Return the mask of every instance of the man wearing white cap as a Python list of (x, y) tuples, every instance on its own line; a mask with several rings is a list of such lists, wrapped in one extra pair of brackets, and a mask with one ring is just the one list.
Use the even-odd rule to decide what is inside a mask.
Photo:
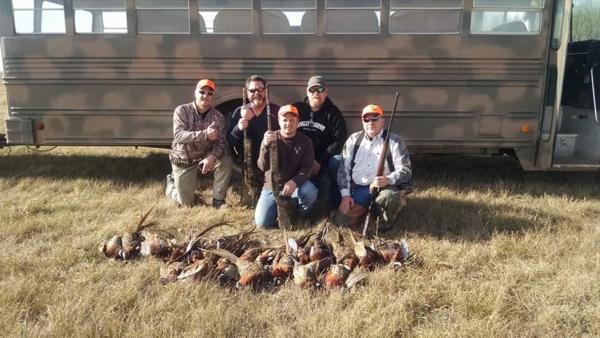
[[(297, 108), (292, 105), (285, 105), (280, 108), (278, 113), (279, 131), (267, 131), (264, 135), (260, 148), (258, 167), (265, 172), (265, 183), (258, 202), (255, 213), (255, 223), (258, 228), (273, 228), (277, 226), (278, 211), (272, 187), (276, 183), (282, 197), (291, 198), (297, 202), (296, 212), (301, 215), (306, 215), (312, 208), (317, 198), (318, 191), (314, 184), (309, 180), (314, 161), (314, 154), (312, 142), (307, 136), (297, 132), (299, 116)], [(269, 144), (277, 141), (278, 153), (279, 172), (280, 182), (271, 182)]]
[(362, 117), (363, 130), (352, 134), (345, 143), (342, 153), (342, 162), (338, 171), (338, 183), (342, 199), (338, 209), (334, 214), (333, 221), (339, 225), (349, 225), (358, 223), (361, 216), (365, 215), (373, 196), (370, 191), (370, 185), (381, 189), (375, 200), (375, 207), (380, 213), (378, 229), (385, 232), (396, 225), (399, 212), (406, 203), (403, 192), (400, 188), (404, 184), (408, 184), (412, 175), (411, 163), (408, 150), (398, 135), (390, 133), (389, 153), (385, 161), (384, 175), (376, 176), (379, 157), (383, 149), (384, 141), (388, 131), (384, 129), (384, 117), (383, 110), (378, 105), (367, 105), (362, 111)]
[(225, 151), (224, 124), (224, 116), (212, 106), (213, 99), (216, 89), (215, 83), (209, 79), (203, 79), (196, 84), (194, 102), (181, 105), (175, 109), (173, 119), (173, 136), (172, 148), (169, 154), (169, 158), (172, 165), (172, 173), (167, 176), (166, 195), (182, 206), (192, 206), (196, 202), (194, 193), (198, 184), (198, 174), (207, 174), (214, 171), (213, 194), (212, 206), (216, 208), (226, 208), (225, 199), (231, 175), (231, 160)]

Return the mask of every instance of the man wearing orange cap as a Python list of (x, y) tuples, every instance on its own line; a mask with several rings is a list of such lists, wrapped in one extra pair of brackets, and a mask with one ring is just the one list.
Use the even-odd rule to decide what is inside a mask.
[(383, 110), (378, 105), (367, 105), (362, 111), (362, 116), (363, 131), (352, 134), (345, 143), (342, 153), (342, 163), (338, 171), (338, 182), (342, 199), (338, 209), (334, 214), (334, 222), (340, 225), (347, 225), (356, 224), (366, 212), (373, 198), (369, 188), (372, 185), (381, 189), (375, 201), (376, 209), (380, 212), (379, 223), (379, 230), (384, 231), (391, 229), (397, 222), (399, 212), (406, 203), (404, 196), (398, 187), (409, 182), (412, 174), (410, 158), (406, 147), (398, 135), (390, 133), (389, 152), (385, 162), (384, 176), (376, 176), (379, 157), (383, 149), (384, 141), (388, 131), (384, 129), (384, 117)]
[[(278, 113), (279, 131), (267, 131), (264, 135), (260, 148), (258, 167), (265, 172), (265, 183), (258, 202), (255, 213), (255, 223), (258, 228), (273, 228), (277, 226), (277, 207), (272, 187), (276, 183), (281, 196), (293, 199), (297, 204), (296, 212), (301, 215), (306, 215), (312, 208), (317, 198), (318, 191), (314, 184), (309, 180), (314, 161), (314, 152), (311, 140), (302, 133), (297, 132), (299, 117), (298, 109), (292, 105), (285, 105), (280, 108)], [(279, 172), (280, 182), (271, 182), (269, 143), (277, 141)]]
[(212, 106), (213, 99), (216, 89), (215, 83), (209, 79), (203, 79), (197, 83), (195, 91), (195, 98), (193, 102), (181, 105), (175, 109), (173, 119), (173, 136), (172, 148), (169, 154), (169, 158), (172, 165), (172, 173), (167, 176), (166, 196), (183, 206), (192, 206), (195, 202), (195, 191), (197, 186), (198, 173), (207, 174), (214, 171), (213, 194), (212, 206), (216, 208), (226, 208), (225, 199), (231, 175), (231, 160), (225, 151), (224, 124), (224, 115)]

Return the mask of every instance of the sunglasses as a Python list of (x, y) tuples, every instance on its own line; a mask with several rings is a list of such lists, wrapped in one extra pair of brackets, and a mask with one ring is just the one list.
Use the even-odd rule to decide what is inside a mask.
[(249, 92), (253, 94), (257, 92), (261, 93), (265, 91), (265, 87), (258, 87), (260, 88), (256, 88), (248, 89)]
[(379, 116), (374, 116), (368, 117), (370, 116), (366, 116), (362, 118), (362, 121), (365, 122), (365, 123), (378, 121), (381, 117)]
[(200, 95), (204, 95), (213, 96), (214, 94), (214, 92), (210, 91), (199, 90), (198, 92)]
[(323, 87), (313, 87), (308, 89), (308, 91), (311, 93), (324, 93), (326, 89)]

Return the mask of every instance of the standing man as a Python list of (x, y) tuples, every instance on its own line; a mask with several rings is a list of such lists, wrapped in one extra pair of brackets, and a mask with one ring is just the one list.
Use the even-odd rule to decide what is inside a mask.
[(308, 81), (305, 100), (294, 103), (300, 113), (300, 120), (298, 130), (310, 138), (313, 143), (315, 155), (315, 160), (311, 173), (311, 181), (316, 184), (321, 194), (329, 199), (330, 207), (335, 208), (340, 202), (339, 190), (337, 184), (337, 172), (340, 162), (340, 153), (347, 137), (347, 130), (345, 121), (341, 112), (328, 96), (328, 89), (325, 81), (320, 75), (314, 75)]
[(375, 201), (375, 206), (380, 213), (378, 228), (381, 232), (391, 229), (397, 222), (399, 212), (406, 203), (404, 192), (399, 187), (410, 182), (412, 173), (410, 158), (406, 147), (398, 135), (390, 134), (389, 152), (385, 162), (384, 176), (376, 176), (377, 166), (387, 132), (384, 128), (384, 116), (383, 111), (378, 105), (368, 105), (362, 111), (362, 117), (363, 131), (352, 134), (345, 143), (342, 153), (342, 158), (338, 173), (338, 182), (342, 199), (338, 209), (334, 214), (334, 223), (341, 225), (349, 225), (357, 223), (366, 212), (372, 199), (369, 187), (372, 185), (381, 189)]
[(193, 102), (181, 105), (175, 109), (173, 119), (173, 136), (172, 149), (169, 154), (169, 158), (172, 165), (172, 173), (167, 176), (166, 196), (183, 206), (192, 206), (195, 201), (194, 192), (197, 186), (198, 175), (200, 171), (204, 175), (214, 171), (213, 194), (212, 206), (216, 208), (226, 208), (225, 199), (231, 174), (231, 158), (225, 153), (224, 122), (224, 116), (216, 109), (211, 107), (216, 89), (215, 83), (209, 79), (203, 79), (197, 83), (195, 91), (195, 98)]
[[(253, 195), (258, 196), (264, 183), (264, 175), (256, 164), (258, 160), (260, 147), (264, 135), (268, 128), (267, 104), (266, 100), (267, 90), (267, 82), (261, 77), (257, 75), (253, 75), (246, 79), (245, 85), (246, 95), (250, 102), (239, 107), (233, 112), (227, 133), (227, 141), (233, 151), (237, 156), (242, 157), (244, 152), (244, 130), (247, 129), (247, 135), (251, 144), (251, 162), (253, 166), (252, 174), (249, 178), (255, 192)], [(279, 129), (276, 117), (272, 116), (271, 120), (274, 131)], [(273, 113), (278, 111), (279, 106), (271, 103), (269, 108)]]
[[(265, 183), (258, 202), (255, 213), (255, 223), (258, 228), (272, 228), (276, 227), (278, 215), (276, 201), (273, 192), (273, 184), (278, 184), (281, 197), (291, 198), (297, 202), (296, 212), (302, 216), (307, 214), (312, 208), (317, 198), (318, 191), (314, 184), (309, 180), (310, 174), (314, 164), (314, 155), (312, 142), (307, 136), (297, 132), (299, 112), (296, 107), (288, 104), (279, 109), (278, 119), (281, 129), (277, 131), (267, 131), (260, 146), (260, 153), (258, 161), (258, 167), (265, 172)], [(269, 143), (277, 141), (279, 173), (280, 182), (271, 182)]]

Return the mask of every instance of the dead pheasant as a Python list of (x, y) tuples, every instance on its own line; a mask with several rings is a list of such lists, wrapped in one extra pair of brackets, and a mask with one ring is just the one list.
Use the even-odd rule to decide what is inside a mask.
[(309, 260), (314, 261), (321, 260), (333, 256), (333, 250), (330, 244), (325, 241), (325, 236), (328, 232), (329, 228), (326, 223), (322, 228), (320, 232), (316, 235), (314, 239), (311, 243), (309, 253)]
[(122, 259), (122, 237), (115, 235), (108, 241), (103, 241), (99, 247), (99, 251), (109, 258), (114, 259)]
[(332, 289), (340, 287), (347, 289), (351, 288), (364, 279), (368, 276), (368, 272), (359, 268), (355, 269), (354, 271), (350, 271), (348, 267), (341, 264), (334, 264), (336, 265), (331, 265), (324, 279), (324, 284), (327, 289)]
[(328, 266), (332, 263), (331, 258), (325, 258), (325, 259), (317, 261), (310, 262), (306, 264), (296, 263), (293, 270), (294, 283), (299, 286), (303, 288), (313, 288), (317, 286), (317, 281), (322, 269), (326, 268)]
[(122, 253), (123, 259), (129, 259), (137, 256), (140, 251), (141, 244), (144, 239), (141, 234), (142, 231), (147, 228), (156, 224), (156, 222), (145, 223), (147, 218), (153, 209), (154, 208), (150, 208), (140, 219), (133, 232), (126, 232), (122, 237), (122, 243), (123, 251)]
[[(339, 239), (340, 244), (338, 254), (336, 257), (338, 262), (347, 266), (353, 271), (358, 264), (359, 260), (354, 251), (354, 249), (348, 241), (344, 237), (340, 231), (338, 231)], [(350, 229), (346, 231), (352, 236)], [(336, 252), (334, 245), (334, 253)]]
[(409, 255), (408, 246), (404, 238), (402, 241), (398, 242), (385, 243), (380, 251), (380, 253), (386, 265), (387, 264), (391, 264), (398, 267), (402, 265), (408, 258)]
[(194, 263), (185, 267), (177, 277), (177, 280), (190, 279), (194, 281), (200, 281), (210, 273), (213, 267), (213, 262), (209, 259), (203, 259), (197, 261)]
[(324, 279), (325, 288), (330, 289), (335, 288), (343, 286), (346, 279), (349, 275), (351, 271), (348, 267), (341, 264), (334, 264), (329, 267)]
[(202, 245), (202, 238), (205, 234), (214, 229), (220, 227), (227, 225), (228, 226), (233, 226), (226, 222), (219, 222), (208, 226), (202, 230), (196, 235), (188, 241), (188, 243), (184, 250), (177, 255), (173, 254), (170, 261), (180, 261), (185, 259), (191, 263), (192, 262), (198, 259), (202, 259), (204, 257), (200, 251), (203, 246), (209, 246), (207, 245)]
[(354, 245), (354, 252), (359, 259), (358, 266), (367, 269), (372, 270), (378, 265), (383, 263), (383, 259), (379, 253), (373, 248), (371, 244), (367, 245), (364, 240), (357, 241), (353, 234), (351, 234), (351, 238)]
[(226, 258), (236, 266), (238, 270), (240, 277), (238, 283), (240, 287), (255, 286), (262, 281), (267, 277), (267, 273), (262, 264), (254, 261), (250, 261), (242, 259), (236, 256), (232, 253), (226, 250), (222, 249), (212, 249), (207, 251), (218, 256)]
[(184, 268), (186, 264), (179, 262), (173, 262), (166, 266), (160, 268), (160, 283), (164, 285), (176, 281), (178, 276)]

